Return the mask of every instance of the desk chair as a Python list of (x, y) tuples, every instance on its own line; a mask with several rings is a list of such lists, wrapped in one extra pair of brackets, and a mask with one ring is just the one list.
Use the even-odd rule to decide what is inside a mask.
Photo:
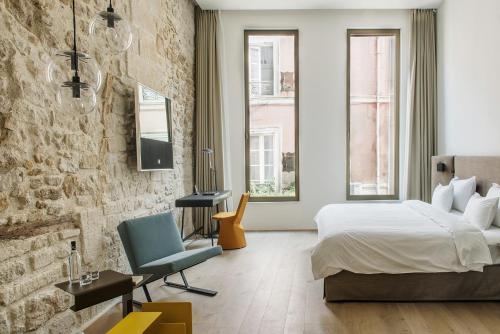
[(250, 193), (244, 193), (241, 198), (236, 212), (224, 212), (218, 213), (213, 216), (213, 219), (219, 221), (220, 224), (219, 229), (219, 233), (218, 244), (225, 250), (244, 248), (246, 244), (244, 229), (241, 224), (245, 209), (250, 197)]
[[(119, 224), (117, 228), (131, 268), (134, 275), (153, 274), (143, 286), (144, 292), (148, 301), (152, 302), (146, 284), (162, 278), (166, 285), (202, 295), (215, 296), (217, 292), (190, 286), (187, 281), (182, 271), (223, 253), (220, 246), (199, 249), (185, 250), (178, 229), (170, 212), (157, 215), (128, 220)], [(184, 285), (167, 282), (167, 277), (180, 272)]]

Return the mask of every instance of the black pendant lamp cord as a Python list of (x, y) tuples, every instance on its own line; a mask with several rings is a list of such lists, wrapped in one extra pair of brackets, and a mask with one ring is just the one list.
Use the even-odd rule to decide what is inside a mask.
[(72, 1), (73, 7), (73, 46), (75, 70), (75, 76), (79, 77), (78, 76), (78, 58), (77, 49), (76, 30), (76, 24), (75, 5), (75, 0)]

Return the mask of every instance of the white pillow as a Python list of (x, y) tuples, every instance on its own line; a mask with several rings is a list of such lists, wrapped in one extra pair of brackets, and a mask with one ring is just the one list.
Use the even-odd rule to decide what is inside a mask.
[[(491, 187), (488, 192), (486, 197), (489, 198), (500, 197), (500, 185), (493, 183)], [(496, 226), (500, 227), (500, 206), (497, 211), (496, 216), (492, 224)]]
[(453, 184), (454, 192), (454, 196), (452, 208), (463, 212), (465, 211), (467, 204), (469, 200), (476, 190), (476, 180), (475, 176), (468, 179), (461, 180), (456, 177), (449, 183)]
[(454, 189), (452, 184), (445, 186), (438, 184), (433, 193), (432, 200), (432, 206), (448, 212), (450, 211), (452, 206), (453, 200)]
[(470, 198), (464, 213), (464, 218), (472, 224), (476, 226), (482, 230), (486, 230), (490, 227), (493, 220), (494, 219), (498, 209), (499, 199), (498, 197), (490, 198), (483, 197), (476, 193)]

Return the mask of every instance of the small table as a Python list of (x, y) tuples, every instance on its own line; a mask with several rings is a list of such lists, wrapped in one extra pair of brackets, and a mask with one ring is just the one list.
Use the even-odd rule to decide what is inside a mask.
[(138, 287), (142, 286), (152, 275), (143, 275), (143, 279), (134, 286), (132, 275), (124, 274), (111, 270), (106, 270), (99, 273), (99, 279), (94, 281), (90, 284), (83, 286), (76, 284), (72, 284), (68, 281), (56, 284), (55, 286), (74, 296), (75, 304), (70, 309), (76, 312), (83, 309), (117, 297), (122, 296), (122, 313), (124, 318), (129, 313), (133, 311), (133, 290)]
[(191, 208), (209, 208), (209, 214), (210, 216), (209, 221), (208, 232), (212, 242), (213, 247), (212, 220), (212, 213), (213, 207), (225, 201), (227, 212), (227, 200), (232, 194), (231, 190), (225, 190), (223, 191), (219, 191), (214, 195), (204, 195), (203, 193), (197, 194), (194, 193), (192, 194), (176, 200), (174, 205), (177, 207), (182, 207), (182, 213), (181, 236), (182, 240), (184, 241), (188, 239), (193, 235), (197, 233), (204, 228), (204, 224), (185, 237), (183, 235), (184, 224), (185, 210), (186, 207)]

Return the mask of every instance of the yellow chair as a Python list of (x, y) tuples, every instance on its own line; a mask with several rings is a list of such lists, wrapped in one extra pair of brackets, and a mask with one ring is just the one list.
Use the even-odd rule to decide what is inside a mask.
[(134, 312), (130, 313), (109, 331), (106, 334), (192, 334), (192, 306), (190, 302), (155, 302), (151, 303), (143, 303), (141, 312)]
[(246, 245), (246, 241), (243, 226), (242, 228), (241, 222), (247, 204), (249, 200), (250, 194), (248, 193), (244, 193), (241, 198), (236, 212), (223, 212), (215, 214), (212, 218), (220, 222), (218, 244), (225, 250), (244, 248)]

